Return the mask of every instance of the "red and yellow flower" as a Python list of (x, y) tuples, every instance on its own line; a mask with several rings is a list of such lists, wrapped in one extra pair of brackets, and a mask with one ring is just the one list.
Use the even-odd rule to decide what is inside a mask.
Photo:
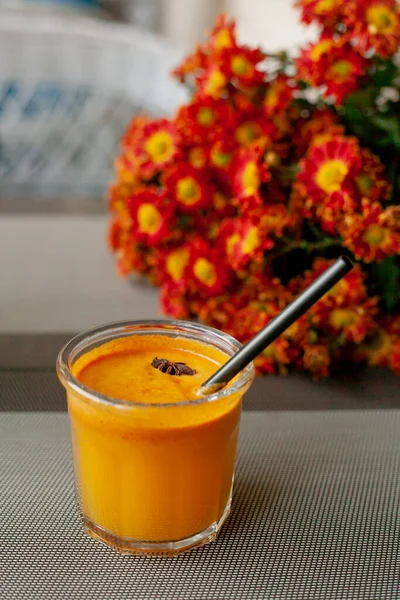
[(372, 154), (368, 149), (364, 148), (361, 152), (362, 165), (360, 170), (354, 178), (355, 190), (360, 199), (364, 197), (368, 198), (372, 201), (386, 201), (389, 197), (391, 191), (391, 187), (384, 174), (385, 169), (379, 158)]
[(270, 178), (270, 173), (265, 164), (263, 164), (261, 159), (262, 155), (261, 151), (257, 146), (252, 148), (244, 149), (238, 152), (233, 169), (233, 190), (236, 196), (236, 200), (241, 204), (242, 199), (250, 198), (254, 199), (256, 204), (261, 204), (260, 188), (263, 183), (267, 182)]
[(311, 146), (319, 145), (336, 137), (342, 137), (345, 132), (344, 126), (340, 124), (336, 113), (331, 108), (323, 108), (325, 109), (316, 108), (312, 112), (308, 113), (303, 117), (295, 119), (293, 125), (293, 142), (296, 152), (296, 156), (303, 158)]
[(208, 96), (214, 99), (217, 99), (223, 96), (229, 81), (226, 75), (218, 64), (211, 64), (206, 70), (201, 73), (197, 80), (198, 85), (199, 95), (204, 96)]
[(327, 28), (334, 29), (341, 19), (343, 7), (347, 0), (296, 0), (295, 6), (301, 9), (301, 19), (304, 24), (310, 24), (316, 22)]
[(209, 41), (207, 45), (212, 52), (218, 53), (222, 51), (236, 46), (236, 28), (234, 20), (229, 20), (226, 15), (222, 14), (217, 17), (215, 27), (210, 31)]
[(177, 132), (174, 124), (170, 121), (166, 119), (159, 119), (159, 120), (148, 123), (142, 128), (140, 138), (137, 142), (131, 149), (135, 157), (140, 163), (140, 168), (144, 178), (150, 178), (172, 163), (178, 158), (180, 151)]
[(263, 106), (266, 116), (270, 117), (285, 110), (292, 100), (295, 88), (292, 80), (283, 74), (279, 74), (276, 79), (269, 83), (263, 99)]
[(167, 314), (176, 319), (188, 319), (191, 317), (190, 308), (190, 302), (185, 289), (180, 286), (170, 282), (161, 286), (160, 297), (160, 304), (163, 311)]
[(176, 67), (172, 72), (172, 76), (176, 78), (180, 82), (184, 83), (191, 79), (192, 79), (208, 66), (209, 61), (209, 57), (201, 45), (198, 45), (192, 54), (188, 55), (181, 64)]
[(358, 344), (362, 342), (368, 333), (374, 329), (375, 325), (372, 317), (376, 311), (376, 298), (370, 298), (362, 304), (342, 306), (336, 306), (333, 299), (330, 307), (328, 302), (318, 303), (312, 307), (312, 322), (315, 327), (327, 333), (330, 333), (341, 338), (345, 341)]
[(235, 116), (233, 110), (224, 100), (220, 99), (215, 100), (210, 97), (201, 97), (195, 99), (192, 103), (181, 107), (178, 111), (176, 117), (176, 127), (184, 143), (190, 146), (194, 144), (207, 144), (224, 135), (231, 131), (235, 122)]
[(166, 171), (163, 180), (164, 185), (168, 193), (170, 198), (175, 204), (179, 211), (186, 213), (197, 213), (198, 209), (212, 205), (212, 190), (208, 182), (204, 171), (197, 169), (190, 164), (178, 163), (176, 166)]
[(260, 63), (265, 59), (265, 55), (260, 49), (251, 49), (246, 46), (235, 46), (224, 51), (221, 58), (221, 68), (228, 80), (232, 80), (237, 84), (246, 88), (259, 85), (264, 81), (265, 73), (259, 67)]
[(317, 87), (323, 86), (325, 97), (333, 97), (337, 104), (341, 104), (345, 96), (359, 88), (361, 80), (364, 77), (368, 61), (355, 50), (352, 45), (343, 38), (339, 41), (335, 41), (325, 34), (318, 43), (309, 45), (302, 53), (296, 62), (299, 79)]
[(186, 271), (189, 264), (190, 252), (188, 244), (181, 245), (178, 245), (167, 251), (160, 253), (159, 259), (157, 267), (159, 274), (159, 278), (161, 282), (169, 282), (176, 286), (183, 284), (187, 280), (186, 275)]
[(174, 216), (172, 210), (172, 205), (167, 203), (165, 196), (158, 193), (156, 189), (149, 188), (145, 188), (137, 192), (129, 199), (128, 205), (132, 222), (132, 231), (137, 241), (150, 246), (154, 246), (158, 243), (167, 239), (170, 237)]
[(390, 57), (397, 51), (400, 40), (400, 14), (397, 0), (352, 0), (345, 9), (345, 14), (344, 23), (351, 34), (353, 43), (360, 52), (365, 53), (373, 50), (378, 55), (384, 58)]
[(381, 261), (387, 256), (395, 255), (400, 253), (400, 231), (393, 230), (388, 221), (388, 215), (391, 213), (386, 213), (379, 202), (372, 202), (365, 197), (361, 202), (361, 213), (346, 216), (343, 223), (340, 228), (340, 232), (343, 237), (344, 243), (354, 254), (356, 258), (368, 263), (374, 261)]
[(228, 272), (219, 255), (215, 250), (210, 249), (207, 244), (199, 240), (198, 243), (192, 245), (190, 249), (190, 254), (188, 268), (188, 278), (190, 285), (200, 292), (211, 294), (217, 294), (223, 291), (229, 280)]
[(215, 141), (212, 145), (210, 151), (210, 163), (214, 168), (223, 173), (225, 177), (231, 166), (234, 154), (235, 149), (232, 143), (224, 137)]
[(361, 163), (359, 147), (355, 139), (342, 136), (318, 145), (312, 147), (306, 159), (300, 161), (300, 172), (297, 179), (302, 182), (312, 204), (317, 204), (334, 192), (344, 192), (351, 189), (350, 184), (354, 173), (358, 171)]
[(220, 235), (224, 252), (227, 258), (229, 265), (235, 270), (242, 270), (251, 262), (255, 264), (263, 262), (264, 252), (272, 248), (274, 244), (273, 240), (267, 235), (265, 225), (256, 222), (251, 219), (244, 219), (233, 219), (225, 223), (221, 230)]
[(312, 373), (313, 377), (316, 379), (327, 376), (329, 372), (329, 368), (331, 361), (329, 351), (327, 346), (322, 344), (309, 344), (305, 346), (302, 361), (305, 369)]

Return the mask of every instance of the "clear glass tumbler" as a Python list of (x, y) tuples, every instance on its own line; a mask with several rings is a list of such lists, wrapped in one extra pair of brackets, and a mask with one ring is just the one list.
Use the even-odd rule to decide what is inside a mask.
[(152, 404), (150, 397), (137, 402), (120, 400), (100, 394), (86, 387), (73, 376), (71, 370), (75, 362), (83, 355), (106, 342), (127, 336), (159, 335), (186, 338), (217, 348), (231, 357), (242, 345), (229, 335), (202, 325), (181, 321), (155, 320), (123, 322), (100, 327), (78, 335), (61, 350), (57, 360), (57, 373), (66, 390), (71, 427), (75, 480), (79, 507), (85, 529), (89, 535), (118, 549), (121, 553), (173, 555), (214, 540), (230, 511), (233, 480), (243, 394), (249, 389), (254, 376), (254, 368), (251, 364), (239, 374), (230, 386), (206, 397), (187, 398), (185, 402)]

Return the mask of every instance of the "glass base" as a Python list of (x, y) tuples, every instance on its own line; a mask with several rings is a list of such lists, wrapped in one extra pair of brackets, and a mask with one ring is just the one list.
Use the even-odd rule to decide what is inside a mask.
[(82, 517), (84, 528), (87, 534), (94, 539), (114, 548), (124, 555), (169, 556), (174, 556), (209, 543), (215, 540), (224, 523), (230, 514), (231, 506), (231, 499), (230, 497), (220, 521), (214, 523), (206, 529), (187, 538), (175, 541), (148, 542), (129, 538), (123, 538), (113, 534), (93, 522), (84, 515)]

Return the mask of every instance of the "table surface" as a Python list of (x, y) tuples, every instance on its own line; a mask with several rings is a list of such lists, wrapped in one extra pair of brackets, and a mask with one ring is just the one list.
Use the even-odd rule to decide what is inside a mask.
[(69, 438), (64, 393), (54, 374), (55, 357), (62, 344), (78, 331), (112, 320), (159, 317), (157, 292), (142, 283), (128, 284), (115, 276), (111, 257), (105, 247), (106, 218), (97, 207), (88, 214), (77, 214), (73, 204), (71, 213), (36, 211), (0, 215), (0, 478), (0, 596), (2, 600), (159, 598), (186, 599), (262, 598), (285, 599), (400, 598), (399, 446), (400, 400), (398, 379), (387, 371), (374, 370), (343, 373), (335, 379), (313, 383), (307, 376), (257, 378), (245, 401), (232, 517), (216, 543), (175, 559), (145, 559), (120, 556), (83, 535), (74, 506)]
[(400, 595), (400, 515), (400, 411), (244, 412), (232, 515), (215, 543), (174, 559), (122, 557), (113, 550), (91, 540), (82, 532), (75, 509), (67, 414), (3, 413), (0, 417), (0, 448), (2, 464), (0, 471), (0, 514), (2, 518), (0, 551), (1, 595), (2, 600), (78, 600), (90, 598), (113, 600), (156, 598), (189, 599), (341, 599), (398, 599)]

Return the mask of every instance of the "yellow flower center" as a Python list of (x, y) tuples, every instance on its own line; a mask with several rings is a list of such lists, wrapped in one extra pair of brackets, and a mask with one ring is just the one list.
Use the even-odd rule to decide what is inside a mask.
[(200, 168), (205, 165), (206, 161), (206, 156), (204, 151), (203, 148), (199, 147), (195, 147), (195, 148), (190, 149), (188, 157), (189, 161), (194, 167), (199, 168)]
[(279, 101), (279, 95), (282, 88), (282, 86), (277, 84), (276, 85), (272, 85), (268, 90), (265, 96), (264, 103), (265, 108), (270, 110), (274, 108), (278, 105)]
[(226, 86), (227, 80), (225, 76), (219, 69), (213, 70), (208, 79), (205, 88), (205, 93), (215, 98), (218, 97), (222, 89)]
[(331, 49), (333, 45), (333, 44), (332, 40), (326, 39), (325, 39), (315, 45), (311, 51), (310, 56), (312, 61), (316, 62), (320, 59), (323, 54), (328, 53)]
[(159, 211), (153, 204), (149, 203), (142, 203), (138, 209), (137, 216), (139, 227), (142, 232), (151, 235), (158, 231), (161, 225), (162, 221), (161, 215)]
[(348, 166), (341, 160), (337, 159), (333, 159), (326, 162), (318, 169), (315, 180), (318, 186), (327, 193), (330, 193), (339, 190), (342, 183), (348, 173)]
[(214, 205), (217, 210), (222, 210), (226, 206), (228, 201), (226, 196), (219, 192), (216, 192), (213, 197), (214, 201)]
[(157, 164), (163, 163), (171, 157), (173, 153), (174, 147), (174, 142), (171, 136), (168, 132), (164, 131), (157, 131), (149, 137), (146, 141), (144, 146), (145, 150), (150, 156), (153, 162)]
[(367, 196), (369, 193), (373, 188), (374, 182), (372, 178), (368, 175), (367, 174), (363, 174), (358, 177), (356, 177), (356, 183), (359, 190), (362, 194)]
[(238, 76), (244, 76), (248, 74), (252, 69), (252, 64), (243, 56), (237, 55), (231, 58), (231, 68), (233, 73)]
[(351, 309), (336, 308), (329, 314), (329, 322), (334, 328), (339, 329), (352, 325), (358, 321), (359, 317), (355, 311)]
[(246, 165), (243, 172), (242, 180), (243, 186), (245, 193), (249, 196), (254, 195), (258, 190), (260, 186), (260, 180), (259, 169), (257, 165), (254, 161), (249, 161)]
[(188, 251), (185, 249), (177, 249), (169, 254), (166, 261), (166, 270), (175, 282), (181, 279), (184, 272), (184, 270), (188, 263), (189, 255)]
[(198, 110), (197, 115), (197, 120), (198, 124), (204, 127), (208, 127), (212, 125), (215, 117), (212, 109), (207, 107), (202, 107)]
[(226, 252), (229, 257), (232, 256), (235, 247), (240, 240), (241, 239), (239, 234), (238, 233), (234, 233), (226, 239)]
[(379, 34), (384, 35), (395, 33), (397, 22), (396, 14), (386, 6), (377, 4), (379, 5), (369, 7), (366, 11), (366, 18), (368, 25), (368, 30), (370, 34), (375, 35)]
[(214, 40), (214, 48), (218, 50), (222, 50), (223, 49), (232, 47), (233, 42), (232, 41), (232, 37), (230, 31), (227, 29), (221, 29), (223, 30), (219, 31)]
[(235, 137), (236, 141), (243, 145), (247, 145), (261, 136), (261, 128), (259, 124), (255, 122), (250, 121), (243, 123), (237, 127), (235, 133)]
[(315, 6), (315, 13), (319, 15), (323, 15), (328, 13), (331, 12), (334, 8), (337, 2), (337, 0), (319, 0)]
[(377, 246), (381, 245), (384, 241), (387, 235), (387, 231), (383, 228), (376, 224), (371, 224), (373, 225), (368, 226), (365, 231), (363, 235), (363, 240), (367, 242), (370, 246)]
[(245, 237), (242, 244), (242, 250), (244, 254), (250, 254), (259, 247), (261, 242), (259, 234), (257, 227), (252, 227), (248, 232)]
[(201, 257), (196, 260), (193, 270), (196, 277), (204, 284), (211, 287), (216, 283), (217, 279), (217, 275), (216, 270), (214, 266), (210, 261), (205, 258)]
[(353, 66), (351, 62), (346, 60), (341, 60), (334, 63), (329, 70), (327, 74), (329, 78), (333, 79), (338, 82), (346, 80), (353, 71)]
[(218, 148), (213, 148), (211, 152), (211, 159), (214, 165), (218, 167), (223, 168), (227, 167), (230, 163), (232, 158), (232, 154), (230, 153), (225, 153), (218, 150)]
[(177, 184), (177, 199), (184, 204), (190, 206), (198, 202), (201, 197), (201, 190), (200, 186), (196, 180), (192, 176), (188, 176), (179, 180)]

